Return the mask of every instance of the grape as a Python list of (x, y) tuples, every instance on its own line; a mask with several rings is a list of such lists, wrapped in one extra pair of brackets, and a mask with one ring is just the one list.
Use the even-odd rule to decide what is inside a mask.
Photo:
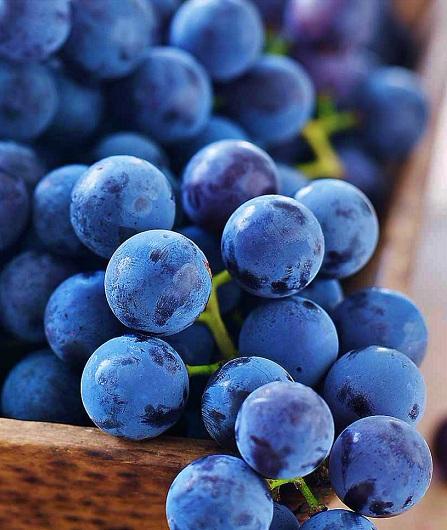
[(116, 320), (107, 303), (104, 290), (104, 271), (78, 274), (67, 279), (53, 292), (46, 307), (44, 321), (46, 337), (53, 352), (62, 360), (74, 366), (83, 366), (94, 351), (106, 341), (121, 334), (122, 330), (120, 323)]
[(314, 303), (298, 296), (294, 296), (289, 298), (261, 305), (249, 314), (242, 327), (239, 338), (239, 350), (242, 355), (255, 355), (267, 358), (279, 364), (290, 373), (294, 380), (309, 386), (317, 385), (338, 357), (338, 339), (336, 329), (332, 321), (326, 312)]
[(331, 413), (324, 400), (310, 388), (295, 382), (271, 382), (253, 391), (242, 404), (237, 417), (235, 429), (237, 446), (244, 460), (263, 477), (289, 479), (305, 476), (317, 469), (328, 455), (334, 439), (334, 425)]
[(103, 137), (93, 150), (92, 157), (94, 161), (101, 160), (116, 155), (125, 155), (137, 157), (151, 163), (159, 169), (165, 172), (168, 162), (166, 155), (161, 148), (146, 136), (133, 132), (124, 132), (115, 132)]
[(355, 350), (343, 356), (333, 365), (325, 379), (323, 397), (331, 409), (337, 427), (341, 430), (360, 418), (375, 415), (383, 415), (392, 416), (414, 425), (420, 421), (425, 411), (426, 397), (426, 390), (424, 378), (414, 363), (399, 351), (375, 346), (371, 346), (360, 350)]
[(42, 350), (28, 355), (17, 363), (7, 376), (3, 388), (1, 398), (1, 406), (4, 416), (15, 419), (33, 421), (62, 423), (66, 424), (85, 425), (87, 420), (82, 404), (79, 391), (80, 375), (61, 362), (50, 350)]
[(159, 335), (172, 335), (187, 329), (204, 310), (211, 292), (211, 275), (205, 256), (195, 244), (182, 235), (164, 230), (151, 230), (134, 236), (121, 245), (113, 255), (107, 268), (105, 283), (107, 298), (113, 312), (124, 325), (134, 329)]
[(0, 136), (12, 139), (32, 139), (38, 136), (47, 129), (55, 115), (58, 103), (58, 96), (54, 81), (46, 67), (38, 64), (22, 65), (17, 65), (0, 62)]
[(237, 123), (223, 116), (212, 115), (205, 127), (194, 137), (173, 146), (173, 155), (177, 164), (183, 168), (186, 163), (200, 150), (210, 144), (222, 140), (243, 140), (248, 141), (249, 139), (247, 135)]
[[(14, 177), (23, 179), (27, 187), (32, 190), (45, 172), (44, 166), (34, 150), (28, 146), (11, 141), (0, 141), (0, 162), (1, 172), (7, 173), (10, 177)], [(0, 186), (1, 189), (5, 186)]]
[(80, 177), (89, 167), (79, 164), (66, 166), (53, 170), (40, 181), (34, 191), (33, 220), (35, 230), (38, 237), (52, 253), (75, 257), (85, 249), (75, 233), (70, 221), (70, 206), (72, 189)]
[(180, 6), (181, 0), (150, 0), (154, 10), (159, 20), (163, 22), (170, 18), (175, 12), (178, 8)]
[(167, 496), (166, 509), (169, 528), (173, 530), (177, 529), (186, 530), (210, 529), (217, 530), (233, 530), (253, 528), (259, 530), (268, 530), (273, 516), (273, 503), (266, 483), (259, 477), (240, 459), (232, 456), (222, 455), (211, 455), (192, 462), (178, 474), (170, 488)]
[(259, 10), (262, 17), (265, 25), (269, 28), (280, 28), (282, 22), (283, 14), (287, 0), (252, 0), (252, 3), (256, 5)]
[(304, 206), (289, 198), (277, 195), (265, 195), (246, 202), (235, 211), (226, 224), (222, 238), (222, 256), (227, 269), (239, 285), (250, 293), (267, 298), (277, 298), (292, 295), (309, 284), (316, 275), (322, 263), (324, 252), (324, 240), (320, 225), (312, 213)]
[(377, 246), (379, 234), (379, 227), (377, 217), (372, 205), (366, 196), (353, 185), (336, 179), (322, 179), (314, 182), (302, 189), (295, 195), (295, 199), (311, 210), (321, 225), (325, 242), (325, 254), (321, 271), (324, 276), (332, 278), (344, 278), (352, 275), (358, 271), (369, 261)]
[(377, 60), (373, 54), (361, 49), (322, 50), (307, 47), (297, 46), (293, 54), (297, 61), (302, 64), (310, 76), (317, 92), (331, 97), (337, 104), (348, 107), (352, 107), (352, 100), (355, 96), (358, 88), (376, 66)]
[(367, 288), (350, 295), (335, 309), (333, 316), (340, 336), (340, 350), (342, 354), (354, 349), (364, 348), (372, 345), (376, 345), (398, 350), (409, 357), (419, 367), (426, 353), (428, 331), (423, 317), (419, 310), (409, 298), (399, 292), (381, 288)]
[(419, 502), (428, 488), (432, 474), (432, 461), (429, 448), (421, 435), (412, 427), (400, 420), (386, 416), (374, 416), (358, 420), (343, 431), (334, 444), (329, 461), (329, 478), (336, 493), (347, 506), (363, 515), (373, 517), (389, 517), (399, 515)]
[(2, 252), (8, 247), (16, 242), (25, 229), (28, 219), (30, 211), (30, 201), (29, 194), (24, 181), (19, 175), (15, 175), (1, 168), (0, 171), (0, 252)]
[(378, 20), (379, 12), (378, 3), (370, 0), (311, 0), (288, 0), (284, 15), (284, 31), (288, 38), (300, 45), (324, 46), (334, 48), (359, 46), (366, 43), (371, 39)]
[(380, 215), (384, 211), (390, 189), (390, 182), (382, 167), (358, 144), (352, 142), (341, 146), (336, 150), (343, 166), (344, 179), (362, 191), (370, 200)]
[(144, 230), (162, 228), (169, 229), (173, 227), (175, 212), (175, 202), (171, 187), (164, 174), (150, 163), (138, 158), (123, 155), (109, 157), (98, 162), (90, 167), (77, 182), (73, 189), (71, 208), (71, 221), (78, 238), (91, 250), (102, 257), (109, 258), (120, 244), (133, 235)]
[(330, 314), (335, 308), (344, 298), (343, 290), (339, 281), (334, 279), (326, 279), (317, 277), (313, 282), (304, 289), (299, 292), (300, 297), (309, 299)]
[(358, 94), (358, 105), (363, 117), (364, 134), (367, 142), (377, 155), (385, 159), (400, 159), (408, 154), (420, 139), (427, 126), (429, 115), (428, 100), (417, 75), (406, 69), (397, 67), (384, 67), (373, 72), (359, 89)]
[(156, 338), (132, 336), (115, 337), (98, 348), (88, 360), (83, 372), (81, 382), (81, 395), (84, 406), (90, 418), (100, 429), (112, 435), (133, 440), (139, 440), (156, 437), (175, 424), (181, 415), (188, 397), (189, 382), (186, 367), (175, 350), (162, 340)]
[(33, 251), (27, 251), (18, 255), (6, 265), (0, 275), (0, 316), (4, 328), (18, 338), (27, 342), (38, 343), (43, 341), (45, 337), (43, 323), (44, 311), (49, 298), (54, 289), (64, 280), (76, 272), (72, 263), (62, 260), (45, 253)]
[(447, 480), (447, 460), (446, 458), (447, 454), (446, 450), (447, 446), (447, 422), (444, 418), (441, 423), (437, 427), (435, 433), (433, 444), (433, 449), (436, 460), (437, 468), (441, 473), (443, 481), (446, 482)]
[(214, 234), (207, 232), (203, 229), (195, 225), (188, 225), (190, 226), (183, 227), (178, 230), (179, 233), (185, 236), (195, 243), (202, 251), (205, 255), (211, 268), (212, 273), (215, 274), (225, 269), (220, 250), (220, 243), (218, 237)]
[(262, 22), (258, 12), (251, 3), (245, 0), (188, 0), (181, 5), (171, 21), (170, 40), (171, 45), (187, 50), (203, 64), (209, 74), (214, 80), (225, 81), (238, 77), (246, 71), (255, 61), (262, 50), (264, 38)]
[(26, 62), (41, 61), (46, 59), (60, 48), (68, 36), (71, 24), (70, 7), (70, 0), (13, 0), (2, 2), (0, 13), (0, 55), (8, 60), (20, 62)]
[(302, 527), (302, 530), (328, 530), (332, 529), (355, 530), (378, 530), (372, 522), (360, 515), (343, 509), (334, 509), (318, 513), (305, 522)]
[(277, 192), (277, 170), (271, 158), (262, 150), (250, 143), (236, 140), (224, 140), (205, 147), (194, 156), (187, 166), (183, 174), (182, 191), (183, 206), (186, 213), (194, 222), (209, 230), (221, 231), (231, 214), (242, 204), (251, 198)]
[(299, 133), (312, 114), (315, 100), (314, 90), (309, 76), (301, 66), (290, 58), (273, 55), (263, 55), (249, 71), (239, 78), (226, 84), (222, 90), (225, 111), (235, 120), (240, 123), (250, 136), (258, 142), (269, 144), (279, 143), (292, 138)]
[(64, 48), (64, 52), (67, 59), (93, 76), (105, 79), (122, 77), (127, 75), (134, 70), (153, 41), (156, 27), (155, 16), (150, 3), (144, 0), (123, 0), (110, 2), (110, 0), (72, 0), (72, 30)]
[(272, 361), (258, 357), (242, 357), (231, 360), (223, 366), (211, 377), (203, 394), (201, 410), (204, 423), (207, 430), (213, 439), (217, 441), (221, 446), (231, 449), (235, 448), (235, 430), (236, 417), (245, 398), (256, 389), (268, 383), (275, 381), (292, 381), (290, 375), (280, 366)]
[(63, 73), (59, 72), (55, 75), (56, 84), (58, 95), (58, 106), (54, 117), (47, 132), (53, 142), (57, 143), (80, 142), (89, 138), (99, 127), (102, 119), (104, 103), (102, 94), (98, 87), (94, 85), (81, 84)]
[(212, 363), (216, 355), (216, 345), (213, 336), (207, 326), (199, 322), (196, 322), (181, 332), (170, 336), (166, 337), (166, 341), (175, 349), (185, 363), (191, 365), (204, 365)]
[[(126, 124), (129, 122), (138, 129), (161, 143), (179, 142), (196, 136), (205, 126), (210, 116), (212, 101), (212, 91), (210, 81), (203, 67), (188, 53), (180, 49), (168, 47), (156, 47), (145, 53), (144, 59), (131, 77), (117, 84), (114, 91), (115, 106), (118, 113), (125, 114), (120, 117)], [(122, 93), (126, 94), (126, 107), (122, 105)]]
[(300, 526), (294, 514), (285, 506), (274, 502), (274, 512), (272, 522), (269, 530), (299, 530)]
[(279, 185), (278, 189), (278, 193), (290, 197), (294, 197), (298, 190), (304, 187), (309, 184), (309, 181), (305, 175), (298, 170), (290, 166), (281, 163), (277, 165)]

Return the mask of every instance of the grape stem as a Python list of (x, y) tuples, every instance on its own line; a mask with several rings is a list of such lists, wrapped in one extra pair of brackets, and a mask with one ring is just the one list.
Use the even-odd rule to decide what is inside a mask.
[(213, 374), (222, 366), (222, 362), (211, 363), (213, 364), (203, 365), (187, 365), (187, 370), (190, 377), (203, 375), (208, 376)]
[(320, 503), (307, 484), (304, 478), (295, 478), (293, 479), (286, 479), (268, 480), (269, 487), (272, 491), (277, 489), (281, 486), (287, 484), (293, 484), (301, 493), (305, 499), (307, 503), (312, 514), (322, 511), (327, 510), (326, 506)]
[(209, 328), (221, 353), (224, 360), (231, 360), (237, 356), (237, 351), (222, 319), (219, 306), (217, 292), (220, 287), (231, 281), (231, 275), (225, 270), (214, 276), (212, 283), (211, 294), (207, 306), (205, 310), (198, 319), (198, 322), (201, 322)]

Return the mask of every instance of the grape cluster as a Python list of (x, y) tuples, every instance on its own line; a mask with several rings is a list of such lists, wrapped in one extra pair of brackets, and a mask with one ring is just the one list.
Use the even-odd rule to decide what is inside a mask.
[[(411, 38), (386, 0), (6, 0), (0, 3), (0, 364), (2, 415), (14, 419), (95, 425), (107, 434), (132, 440), (151, 439), (163, 433), (216, 440), (225, 454), (209, 455), (186, 466), (173, 481), (165, 506), (171, 530), (279, 530), (376, 529), (367, 518), (399, 515), (419, 502), (430, 484), (432, 465), (429, 449), (415, 427), (424, 414), (427, 390), (419, 368), (427, 348), (427, 329), (419, 309), (404, 294), (373, 286), (345, 296), (342, 282), (364, 268), (378, 245), (379, 225), (393, 181), (393, 163), (405, 159), (423, 135), (430, 109), (418, 76), (409, 68), (415, 56)], [(322, 468), (336, 494), (351, 510), (324, 510), (305, 478)], [(302, 526), (282, 498), (283, 485), (292, 484), (308, 505), (308, 519)]]

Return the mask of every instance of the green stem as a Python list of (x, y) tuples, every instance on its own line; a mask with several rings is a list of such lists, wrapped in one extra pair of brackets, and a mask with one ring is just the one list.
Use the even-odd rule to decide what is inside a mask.
[(221, 361), (213, 364), (205, 365), (187, 365), (187, 370), (190, 377), (202, 375), (209, 375), (207, 376), (214, 374), (222, 365)]
[(295, 486), (301, 493), (305, 499), (312, 513), (315, 513), (326, 510), (326, 507), (321, 503), (318, 500), (310, 489), (303, 477), (294, 479), (283, 479), (267, 480), (269, 486), (272, 491), (276, 490), (281, 486), (287, 484), (294, 484)]
[(266, 53), (283, 56), (287, 55), (290, 49), (290, 45), (281, 35), (274, 31), (267, 31), (266, 42), (265, 50), (266, 48)]
[(215, 276), (214, 275), (212, 286), (211, 295), (205, 311), (200, 316), (197, 320), (208, 326), (211, 331), (224, 360), (231, 360), (237, 356), (237, 351), (222, 319), (220, 312), (217, 291), (219, 287), (231, 281), (231, 277), (228, 271), (223, 271)]

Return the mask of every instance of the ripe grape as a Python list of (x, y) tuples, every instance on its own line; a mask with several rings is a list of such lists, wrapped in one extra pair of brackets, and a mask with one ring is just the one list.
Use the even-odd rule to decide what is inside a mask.
[(326, 378), (322, 395), (332, 411), (336, 425), (341, 430), (355, 421), (363, 417), (378, 415), (392, 416), (414, 425), (421, 420), (425, 410), (426, 396), (426, 389), (424, 380), (422, 375), (414, 363), (405, 355), (395, 350), (375, 346), (371, 346), (364, 349), (352, 351), (339, 359), (331, 368)]
[(255, 528), (259, 530), (269, 530), (273, 514), (273, 503), (265, 481), (258, 476), (240, 459), (232, 456), (222, 455), (211, 455), (192, 462), (179, 473), (169, 489), (166, 504), (166, 513), (170, 530), (196, 530), (200, 528), (218, 530), (243, 530), (247, 528)]
[(275, 195), (265, 195), (246, 202), (235, 211), (226, 224), (222, 237), (222, 257), (227, 268), (238, 284), (250, 293), (267, 298), (280, 298), (294, 294), (308, 285), (319, 271), (324, 256), (324, 241), (321, 227), (312, 212), (291, 198)]
[(239, 350), (242, 355), (254, 355), (267, 358), (279, 364), (290, 373), (294, 380), (309, 386), (315, 386), (320, 382), (337, 358), (338, 352), (338, 339), (336, 329), (328, 314), (320, 307), (314, 303), (298, 296), (263, 304), (250, 313), (243, 324), (239, 338)]
[(77, 236), (70, 221), (70, 209), (72, 189), (82, 174), (87, 170), (88, 166), (76, 164), (61, 167), (54, 170), (40, 180), (34, 191), (33, 216), (33, 224), (37, 235), (47, 249), (56, 254), (75, 257), (86, 250)]
[(120, 244), (136, 233), (151, 229), (169, 229), (173, 226), (175, 214), (175, 202), (171, 186), (163, 173), (150, 163), (138, 158), (123, 155), (109, 157), (94, 164), (79, 178), (73, 189), (71, 207), (71, 221), (77, 236), (91, 250), (102, 257), (109, 258)]
[(356, 512), (369, 517), (390, 517), (398, 515), (408, 510), (420, 501), (430, 484), (432, 473), (432, 461), (429, 448), (422, 436), (412, 427), (401, 420), (387, 416), (374, 416), (358, 420), (344, 430), (335, 442), (331, 453), (329, 465), (329, 478), (336, 493), (345, 504)]
[(22, 178), (29, 189), (33, 189), (45, 172), (44, 166), (37, 154), (32, 148), (27, 145), (21, 144), (11, 141), (0, 141), (0, 166), (3, 172), (7, 173), (10, 177), (14, 177), (18, 179)]
[(295, 199), (311, 210), (321, 225), (325, 242), (325, 254), (321, 270), (324, 276), (332, 278), (344, 278), (352, 275), (358, 271), (369, 261), (375, 250), (378, 242), (379, 228), (377, 217), (373, 207), (369, 200), (362, 192), (352, 185), (337, 179), (323, 179), (314, 182), (303, 188), (295, 195)]
[(249, 1), (241, 0), (188, 0), (179, 7), (172, 20), (170, 31), (170, 44), (186, 50), (197, 58), (203, 65), (212, 79), (220, 81), (226, 81), (237, 77), (244, 73), (255, 61), (262, 49), (264, 38), (263, 26), (259, 13)]
[(182, 187), (183, 208), (192, 221), (208, 230), (221, 231), (231, 214), (242, 204), (254, 197), (267, 194), (276, 193), (278, 188), (277, 171), (272, 159), (263, 150), (248, 142), (233, 140), (224, 140), (209, 145), (201, 150), (194, 156), (185, 169), (183, 176)]
[(102, 430), (115, 436), (136, 440), (156, 437), (175, 424), (181, 415), (188, 397), (189, 382), (186, 367), (177, 352), (165, 342), (156, 338), (129, 335), (112, 339), (98, 348), (88, 360), (83, 372), (81, 382), (81, 393), (84, 406), (92, 421)]
[(268, 383), (275, 381), (292, 381), (291, 377), (281, 366), (270, 360), (258, 357), (242, 357), (231, 360), (224, 365), (211, 377), (203, 394), (201, 410), (204, 423), (207, 430), (213, 439), (217, 441), (220, 445), (231, 449), (235, 448), (235, 430), (236, 417), (245, 398), (256, 389)]
[(28, 190), (23, 179), (18, 175), (11, 174), (2, 168), (0, 171), (0, 252), (4, 251), (14, 243), (16, 242), (25, 229), (28, 219), (30, 211), (30, 199)]
[(119, 247), (112, 257), (107, 268), (105, 281), (106, 295), (112, 310), (120, 321), (130, 328), (158, 335), (172, 335), (187, 329), (204, 310), (211, 292), (211, 276), (207, 260), (199, 248), (191, 241), (180, 234), (164, 230), (151, 230), (136, 235), (129, 239)]
[(272, 522), (269, 530), (299, 530), (300, 526), (294, 514), (285, 506), (274, 502), (274, 512)]
[(212, 333), (206, 325), (199, 322), (195, 322), (190, 326), (179, 333), (165, 337), (166, 342), (172, 346), (177, 352), (185, 363), (189, 365), (204, 365), (212, 363), (217, 355), (215, 342)]
[(310, 300), (330, 314), (341, 301), (343, 300), (344, 296), (342, 287), (339, 281), (334, 279), (327, 279), (318, 277), (304, 289), (299, 292), (299, 296)]
[(341, 509), (334, 509), (318, 513), (313, 516), (302, 525), (302, 530), (334, 530), (338, 529), (342, 530), (377, 530), (376, 526), (370, 521), (364, 517), (356, 513)]
[(322, 398), (310, 388), (295, 382), (272, 382), (261, 387), (251, 393), (242, 404), (237, 417), (235, 429), (237, 446), (244, 460), (263, 477), (287, 479), (305, 476), (317, 469), (328, 455), (333, 443), (334, 435), (334, 424), (330, 410)]
[(101, 271), (88, 273), (82, 273), (72, 276), (59, 285), (52, 294), (46, 307), (44, 321), (46, 337), (53, 352), (62, 360), (74, 366), (82, 367), (94, 351), (106, 341), (117, 336), (122, 333), (122, 327), (109, 308), (105, 295), (104, 286), (105, 273)]
[(395, 349), (408, 356), (419, 367), (426, 353), (428, 333), (424, 319), (420, 311), (410, 299), (399, 292), (381, 288), (366, 288), (349, 296), (334, 310), (333, 317), (339, 333), (341, 354), (357, 349), (375, 345)]
[(277, 164), (278, 178), (279, 185), (278, 188), (278, 193), (290, 197), (294, 197), (298, 190), (304, 187), (309, 184), (309, 181), (305, 175), (298, 170), (290, 166), (286, 165), (282, 163)]

